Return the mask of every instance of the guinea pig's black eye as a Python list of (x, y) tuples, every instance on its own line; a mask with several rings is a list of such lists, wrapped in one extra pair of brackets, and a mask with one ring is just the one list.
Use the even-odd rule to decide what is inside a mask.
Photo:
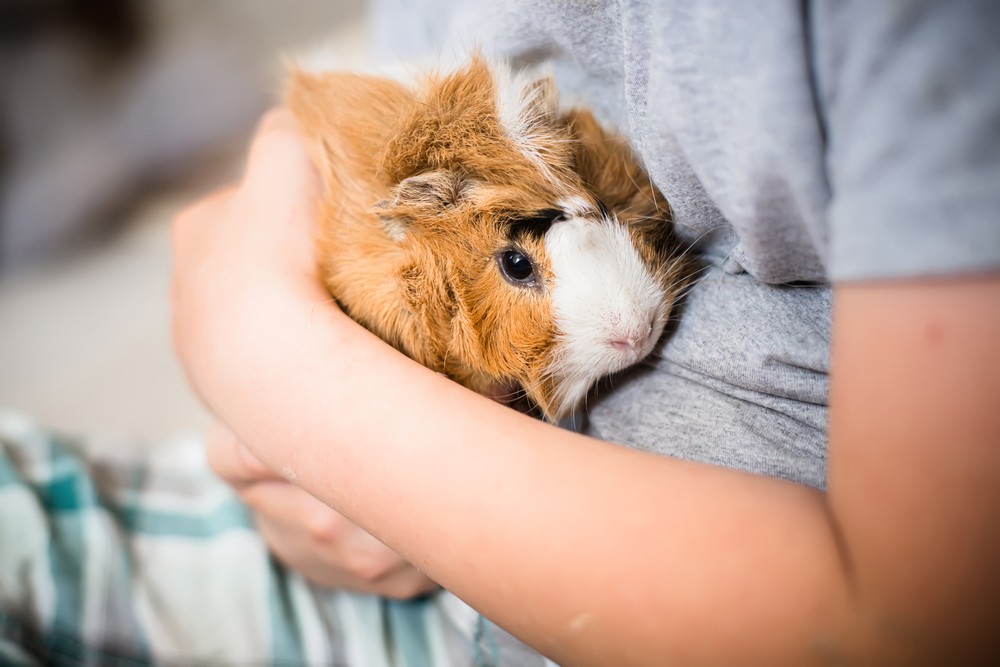
[(513, 249), (508, 249), (498, 254), (497, 259), (498, 263), (505, 278), (511, 283), (519, 286), (530, 285), (535, 282), (534, 268), (529, 259), (522, 253)]

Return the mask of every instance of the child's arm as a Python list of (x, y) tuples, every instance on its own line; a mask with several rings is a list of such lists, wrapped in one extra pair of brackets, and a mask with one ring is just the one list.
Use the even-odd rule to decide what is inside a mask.
[(841, 659), (875, 663), (955, 660), (996, 651), (994, 602), (1000, 595), (1000, 534), (995, 529), (1000, 517), (1000, 359), (1000, 278), (838, 287), (836, 297), (828, 495), (773, 479), (643, 454), (556, 429), (479, 397), (405, 358), (367, 333), (330, 304), (312, 269), (311, 229), (316, 183), (285, 116), (268, 121), (253, 151), (245, 187), (192, 209), (176, 223), (175, 330), (178, 348), (195, 385), (208, 403), (272, 469), (294, 474), (296, 482), (377, 536), (437, 581), (543, 652), (569, 664), (803, 664)]

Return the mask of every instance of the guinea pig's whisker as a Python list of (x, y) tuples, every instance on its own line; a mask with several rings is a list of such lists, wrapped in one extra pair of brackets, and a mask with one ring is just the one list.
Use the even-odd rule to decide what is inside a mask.
[(526, 397), (533, 393), (537, 393), (537, 391), (541, 385), (541, 381), (533, 384), (524, 384), (520, 385), (518, 390), (515, 393), (520, 395)]
[(722, 261), (722, 263), (726, 262), (736, 250), (736, 246), (734, 245), (727, 253), (724, 257)]
[[(651, 192), (655, 191), (655, 187), (652, 181), (651, 177), (647, 171), (646, 175), (649, 187)], [(659, 204), (656, 197), (651, 195), (650, 199), (651, 198), (655, 208), (658, 213), (661, 213), (660, 209)], [(669, 215), (669, 210), (666, 214)]]
[(517, 390), (504, 394), (500, 394), (495, 396), (495, 398), (504, 401), (510, 400), (527, 396), (527, 392), (522, 389), (517, 389)]
[[(689, 243), (686, 247), (682, 247), (678, 246), (671, 255), (667, 257), (667, 261), (675, 260), (680, 257), (688, 255), (694, 246), (701, 241), (704, 237), (713, 232), (724, 227), (724, 225), (720, 224), (707, 229)], [(726, 260), (735, 249), (735, 248), (733, 248), (726, 256)]]
[[(686, 274), (691, 278), (699, 277), (699, 275), (708, 271), (711, 267), (711, 265), (706, 265), (693, 271), (690, 271)], [(670, 268), (672, 269), (671, 274), (676, 274), (678, 267), (684, 263), (683, 258), (678, 258), (674, 261), (674, 265)], [(677, 287), (683, 288), (687, 285), (677, 285)]]
[[(693, 280), (687, 285), (670, 296), (671, 300), (675, 302), (686, 298), (691, 291), (698, 285), (697, 280)], [(673, 319), (673, 315), (666, 320), (669, 321)]]
[[(627, 162), (624, 156), (620, 157), (625, 172), (628, 176), (630, 181), (637, 191), (641, 192), (646, 191), (644, 187), (640, 186), (630, 172)], [(652, 202), (655, 209), (659, 217), (664, 217), (664, 213), (660, 208), (657, 198), (651, 194), (649, 198)], [(648, 172), (647, 171), (646, 176), (650, 193), (655, 192), (655, 187)]]
[[(644, 203), (640, 202), (621, 209), (616, 209), (614, 212), (616, 216), (623, 216), (629, 214), (631, 211), (644, 205)], [(662, 220), (662, 216), (635, 216), (635, 219), (640, 220)]]
[[(687, 297), (689, 293), (694, 289), (695, 283), (693, 283), (685, 289), (671, 296), (671, 299), (676, 302), (681, 300)], [(671, 317), (668, 317), (667, 322), (669, 322), (675, 318)]]
[[(639, 221), (662, 221), (663, 217), (656, 215), (635, 215), (632, 219)], [(638, 203), (629, 207), (616, 211), (616, 215), (622, 215), (630, 213), (634, 209), (642, 205), (643, 204)]]
[(620, 155), (619, 157), (623, 170), (629, 178), (632, 184), (637, 190), (642, 190), (638, 184), (630, 172), (629, 165), (624, 155)]

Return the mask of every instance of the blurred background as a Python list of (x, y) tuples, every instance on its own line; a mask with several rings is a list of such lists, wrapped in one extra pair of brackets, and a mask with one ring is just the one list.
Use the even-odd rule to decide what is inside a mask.
[(282, 57), (321, 44), (349, 66), (369, 57), (368, 7), (361, 0), (0, 0), (0, 408), (12, 408), (55, 430), (151, 440), (206, 426), (208, 417), (187, 388), (170, 348), (167, 294), (169, 275), (169, 220), (182, 206), (238, 176), (249, 136), (261, 112), (280, 101)]

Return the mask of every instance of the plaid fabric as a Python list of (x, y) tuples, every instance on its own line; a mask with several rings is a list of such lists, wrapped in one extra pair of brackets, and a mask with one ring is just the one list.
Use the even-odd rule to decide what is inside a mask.
[(407, 602), (314, 587), (271, 559), (249, 513), (227, 485), (211, 475), (198, 437), (181, 438), (154, 449), (60, 439), (15, 414), (0, 413), (0, 665), (341, 665), (355, 667), (398, 667), (469, 665), (542, 666), (550, 664), (447, 593)]

